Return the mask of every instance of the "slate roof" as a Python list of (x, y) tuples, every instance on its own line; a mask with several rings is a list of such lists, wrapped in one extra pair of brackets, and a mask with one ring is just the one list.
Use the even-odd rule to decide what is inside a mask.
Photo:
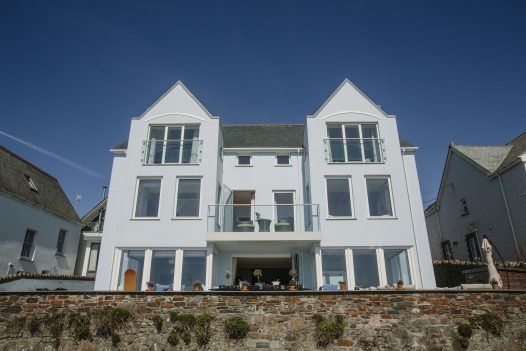
[[(32, 164), (26, 160), (0, 145), (0, 193), (4, 193), (41, 208), (46, 211), (54, 214), (76, 223), (80, 223), (80, 219), (57, 180), (57, 179)], [(27, 177), (30, 177), (36, 186), (38, 191), (31, 190), (28, 183)]]
[(128, 140), (125, 140), (125, 141), (118, 145), (113, 148), (113, 150), (127, 150), (128, 144)]
[(231, 148), (270, 147), (296, 147), (301, 148), (303, 145), (304, 124), (268, 125), (255, 124), (253, 125), (223, 125), (224, 148)]
[(518, 158), (520, 156), (526, 152), (526, 132), (523, 133), (505, 145), (510, 147), (510, 151), (502, 162), (497, 171), (501, 171), (516, 161)]

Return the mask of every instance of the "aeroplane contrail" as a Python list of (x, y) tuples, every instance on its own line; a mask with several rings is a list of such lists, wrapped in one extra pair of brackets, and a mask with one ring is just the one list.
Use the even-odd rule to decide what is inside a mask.
[(43, 148), (26, 141), (4, 132), (0, 130), (0, 134), (10, 139), (18, 142), (26, 146), (46, 155), (55, 159), (88, 175), (95, 178), (104, 178), (102, 175), (84, 167), (84, 166), (78, 164), (57, 154), (54, 153)]

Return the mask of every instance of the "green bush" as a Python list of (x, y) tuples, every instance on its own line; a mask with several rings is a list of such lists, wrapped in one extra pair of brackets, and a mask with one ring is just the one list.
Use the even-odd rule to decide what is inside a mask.
[(123, 308), (113, 307), (107, 307), (103, 309), (97, 310), (93, 313), (93, 318), (95, 325), (95, 331), (96, 335), (106, 338), (111, 337), (114, 346), (120, 342), (120, 337), (118, 337), (117, 332), (123, 328), (128, 322), (132, 317), (131, 313), (127, 310)]
[(72, 330), (73, 337), (77, 341), (87, 340), (92, 341), (92, 337), (90, 329), (91, 321), (90, 315), (86, 314), (82, 315), (75, 312), (69, 313), (68, 324), (68, 328)]
[(191, 338), (194, 328), (196, 321), (196, 317), (192, 314), (186, 313), (170, 312), (170, 319), (174, 326), (174, 332), (176, 332), (178, 337), (188, 346), (191, 342)]
[(33, 336), (37, 334), (40, 330), (42, 321), (42, 318), (38, 316), (34, 316), (30, 318), (27, 323), (27, 328), (30, 335)]
[(498, 315), (494, 313), (486, 313), (480, 315), (474, 316), (469, 318), (470, 322), (473, 327), (479, 327), (495, 336), (500, 336), (504, 330), (504, 323), (502, 319)]
[(249, 325), (247, 321), (243, 317), (239, 316), (234, 316), (225, 320), (225, 325), (224, 330), (230, 340), (240, 340), (246, 338), (248, 334), (249, 330)]
[(54, 340), (55, 347), (57, 348), (60, 344), (60, 338), (64, 329), (65, 325), (65, 315), (62, 313), (55, 313), (47, 315), (43, 318), (42, 323), (45, 327), (50, 333)]
[(179, 338), (177, 332), (173, 331), (168, 335), (168, 339), (167, 340), (170, 345), (175, 346), (179, 343)]
[(470, 324), (459, 324), (457, 330), (459, 335), (465, 338), (470, 338), (472, 334), (472, 328)]
[(195, 328), (198, 347), (202, 347), (207, 346), (211, 338), (211, 322), (215, 319), (213, 315), (205, 311), (198, 315), (195, 320)]
[(334, 321), (330, 321), (321, 314), (317, 313), (312, 316), (313, 321), (315, 325), (315, 331), (314, 335), (318, 347), (324, 348), (328, 346), (336, 340), (342, 337), (345, 328), (344, 317), (341, 315), (335, 315)]
[(162, 333), (163, 325), (163, 320), (160, 316), (156, 315), (155, 314), (152, 318), (152, 321), (158, 333)]

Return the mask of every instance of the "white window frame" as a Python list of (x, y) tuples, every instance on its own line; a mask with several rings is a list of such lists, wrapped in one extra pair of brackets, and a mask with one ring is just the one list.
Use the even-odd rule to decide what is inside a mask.
[[(294, 219), (293, 223), (294, 229), (293, 231), (295, 232), (299, 231), (297, 226), (298, 220), (297, 216), (298, 217), (296, 209), (296, 192), (293, 190), (273, 190), (272, 193), (272, 202), (274, 210), (272, 212), (273, 219), (272, 219), (274, 224), (278, 223), (277, 212), (277, 205), (278, 205), (275, 200), (275, 194), (288, 194), (292, 193), (293, 199), (293, 203), (291, 204), (293, 211)], [(283, 205), (288, 205), (286, 204), (280, 204)]]
[[(34, 261), (34, 258), (36, 246), (35, 240), (38, 233), (39, 232), (31, 228), (27, 228), (24, 237), (22, 244), (22, 248), (20, 254), (20, 259)], [(24, 250), (24, 246), (26, 243), (25, 239), (29, 231), (33, 232), (33, 239), (30, 245), (29, 255), (27, 256), (23, 256), (22, 254)]]
[[(89, 250), (86, 250), (87, 257), (86, 270), (84, 274), (88, 274), (88, 273), (92, 274), (97, 272), (98, 268), (99, 258), (100, 254), (101, 242), (96, 241), (98, 242), (90, 242), (89, 246)], [(98, 244), (99, 246), (95, 260), (96, 261), (95, 266), (95, 270), (90, 270), (91, 254), (93, 250), (93, 246), (94, 244)]]
[[(176, 178), (176, 186), (174, 206), (172, 217), (173, 220), (201, 220), (201, 214), (203, 186), (203, 177), (199, 176), (182, 176)], [(177, 205), (179, 189), (179, 184), (181, 179), (184, 180), (200, 180), (199, 197), (198, 216), (176, 216), (177, 210)]]
[[(65, 242), (67, 234), (68, 231), (64, 229), (60, 228), (59, 233), (57, 240), (56, 255), (63, 256), (64, 256), (64, 250)], [(60, 251), (58, 250), (59, 242), (62, 242), (61, 249)], [(60, 236), (63, 232), (64, 233), (64, 237), (61, 241), (60, 239)]]
[[(353, 196), (352, 185), (352, 176), (325, 176), (325, 194), (326, 202), (325, 200), (326, 212), (326, 220), (343, 220), (356, 219)], [(331, 180), (332, 179), (347, 179), (348, 181), (350, 201), (351, 211), (351, 216), (331, 216), (329, 213), (329, 204), (327, 184), (327, 180)]]
[[(365, 161), (365, 151), (364, 146), (362, 129), (362, 125), (375, 125), (378, 138), (375, 139), (381, 140), (380, 131), (378, 123), (372, 122), (364, 122), (348, 123), (340, 122), (342, 123), (334, 122), (326, 123), (326, 131), (327, 139), (331, 139), (328, 132), (328, 127), (333, 126), (340, 126), (342, 130), (342, 140), (343, 144), (345, 161), (341, 162), (336, 162), (330, 161), (329, 163), (339, 164), (346, 163), (374, 163), (379, 164), (384, 163), (384, 159), (383, 150), (379, 156), (382, 159), (378, 162), (369, 162)], [(360, 141), (361, 159), (360, 161), (349, 161), (348, 157), (347, 146), (347, 139), (345, 129), (346, 126), (358, 126), (359, 136)]]
[[(253, 165), (252, 160), (253, 158), (251, 154), (237, 154), (236, 157), (236, 167), (252, 167)], [(249, 157), (249, 164), (240, 164), (239, 162), (239, 158), (240, 156), (245, 157)]]
[[(368, 217), (368, 219), (396, 219), (396, 213), (394, 201), (394, 196), (392, 186), (391, 176), (387, 175), (365, 175), (364, 178), (365, 193), (366, 201), (365, 200)], [(392, 215), (384, 216), (372, 216), (370, 213), (369, 200), (368, 196), (367, 179), (387, 179), (388, 183), (390, 198), (392, 213)]]
[[(134, 220), (159, 220), (160, 218), (162, 199), (162, 197), (163, 177), (157, 176), (139, 176), (141, 177), (137, 177), (136, 181), (134, 201), (132, 216), (131, 218)], [(160, 190), (159, 199), (158, 212), (156, 217), (137, 217), (135, 216), (136, 212), (136, 208), (138, 199), (138, 193), (140, 181), (140, 180), (144, 179), (151, 180), (157, 179), (160, 180)]]
[[(292, 167), (292, 157), (290, 153), (283, 153), (279, 154), (276, 154), (275, 157), (275, 166), (278, 167)], [(279, 164), (278, 161), (278, 156), (287, 156), (288, 158), (288, 163), (286, 164)]]
[[(182, 163), (182, 157), (184, 141), (185, 141), (184, 137), (185, 127), (199, 128), (199, 135), (201, 135), (201, 124), (152, 124), (148, 126), (148, 132), (147, 141), (151, 143), (151, 127), (164, 127), (163, 145), (162, 154), (162, 159), (160, 164), (153, 163), (150, 165), (178, 165), (199, 164), (197, 163)], [(179, 155), (179, 162), (166, 162), (165, 160), (167, 143), (168, 129), (171, 128), (176, 128), (181, 127), (181, 138), (179, 141), (180, 146)], [(202, 139), (187, 139), (189, 140), (198, 141)], [(146, 158), (148, 157), (146, 154)], [(150, 145), (147, 146), (151, 147)]]
[(25, 177), (27, 182), (30, 189), (38, 193), (38, 189), (31, 176), (24, 174), (24, 178)]

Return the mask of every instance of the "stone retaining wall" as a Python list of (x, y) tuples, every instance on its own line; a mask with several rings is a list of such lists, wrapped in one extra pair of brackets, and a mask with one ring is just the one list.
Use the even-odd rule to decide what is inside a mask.
[[(63, 313), (67, 316), (72, 312), (88, 313), (109, 306), (122, 307), (132, 312), (132, 319), (123, 331), (118, 332), (120, 341), (115, 349), (110, 340), (94, 337), (92, 341), (76, 342), (70, 330), (65, 330), (61, 333), (59, 350), (199, 350), (193, 338), (189, 346), (179, 345), (172, 348), (166, 341), (171, 328), (168, 316), (171, 311), (194, 313), (209, 312), (216, 317), (211, 326), (212, 337), (208, 346), (202, 349), (215, 350), (248, 350), (263, 348), (286, 350), (311, 350), (316, 348), (312, 315), (317, 312), (329, 318), (339, 314), (346, 316), (343, 336), (328, 348), (335, 350), (463, 350), (457, 328), (460, 323), (468, 323), (470, 316), (491, 312), (499, 316), (505, 324), (501, 336), (495, 336), (481, 329), (475, 328), (469, 342), (469, 350), (526, 350), (526, 291), (366, 291), (360, 292), (334, 292), (260, 293), (256, 292), (155, 293), (142, 292), (133, 294), (111, 292), (105, 293), (56, 293), (50, 292), (9, 294), (0, 292), (0, 350), (54, 350), (54, 339), (45, 330), (32, 337), (27, 329), (32, 317)], [(236, 342), (228, 341), (223, 330), (225, 319), (235, 315), (243, 316), (249, 323), (250, 329), (247, 339)], [(156, 315), (161, 316), (164, 322), (160, 334), (156, 329), (151, 318)]]

